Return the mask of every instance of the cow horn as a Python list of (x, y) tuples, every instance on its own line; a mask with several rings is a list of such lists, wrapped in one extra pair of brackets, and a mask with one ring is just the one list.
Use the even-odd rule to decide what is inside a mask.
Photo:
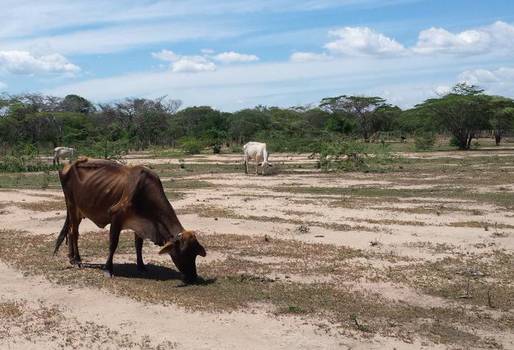
[(174, 242), (170, 241), (168, 242), (167, 242), (159, 252), (159, 254), (162, 254), (169, 253), (173, 247)]

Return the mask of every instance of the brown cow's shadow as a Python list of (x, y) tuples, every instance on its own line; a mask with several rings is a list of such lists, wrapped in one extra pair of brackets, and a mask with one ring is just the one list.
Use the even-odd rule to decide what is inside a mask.
[[(137, 269), (137, 265), (133, 263), (122, 263), (120, 264), (114, 264), (114, 278), (118, 277), (138, 279), (143, 279), (159, 281), (165, 281), (174, 280), (183, 281), (183, 277), (182, 273), (170, 268), (163, 266), (149, 263), (145, 265), (147, 271), (141, 271)], [(199, 276), (196, 282), (183, 283), (182, 285), (178, 285), (177, 287), (183, 287), (189, 285), (208, 285), (213, 283), (217, 280), (214, 278), (205, 279)], [(80, 268), (87, 268), (104, 270), (104, 264), (88, 263), (82, 263)]]

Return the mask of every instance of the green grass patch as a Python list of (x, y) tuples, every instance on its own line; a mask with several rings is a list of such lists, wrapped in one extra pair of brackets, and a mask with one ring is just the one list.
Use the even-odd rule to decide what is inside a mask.
[(9, 188), (32, 189), (60, 188), (60, 182), (58, 176), (56, 172), (44, 173), (10, 173), (0, 174), (0, 188)]

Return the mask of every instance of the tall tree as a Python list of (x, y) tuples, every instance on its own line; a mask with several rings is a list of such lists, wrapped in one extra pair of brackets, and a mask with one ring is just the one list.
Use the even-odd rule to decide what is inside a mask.
[(343, 95), (341, 96), (324, 98), (320, 103), (321, 108), (332, 113), (339, 113), (350, 117), (356, 120), (360, 133), (366, 142), (369, 142), (370, 137), (377, 129), (377, 119), (384, 115), (378, 112), (388, 106), (383, 98), (379, 97), (353, 96)]
[(62, 110), (66, 112), (70, 112), (88, 114), (94, 113), (96, 109), (92, 103), (86, 99), (80, 96), (71, 94), (65, 97), (60, 104)]
[(498, 146), (500, 143), (502, 138), (506, 132), (513, 130), (514, 126), (514, 102), (512, 99), (499, 96), (492, 96), (491, 99), (492, 114), (490, 122), (492, 127), (496, 145)]
[(453, 136), (459, 149), (465, 150), (470, 149), (472, 139), (476, 137), (479, 131), (490, 128), (489, 120), (491, 116), (490, 100), (489, 96), (483, 94), (483, 90), (475, 86), (464, 83), (459, 83), (452, 88), (451, 92), (446, 95), (439, 98), (429, 99), (416, 107), (423, 110), (432, 116), (433, 120), (443, 129), (449, 131)]

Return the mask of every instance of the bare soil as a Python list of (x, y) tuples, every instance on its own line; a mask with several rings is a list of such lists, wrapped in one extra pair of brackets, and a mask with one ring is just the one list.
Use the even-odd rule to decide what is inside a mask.
[(108, 243), (106, 231), (85, 220), (81, 226), (80, 248), (86, 267), (79, 269), (68, 266), (64, 248), (55, 258), (51, 253), (54, 239), (64, 223), (65, 207), (61, 191), (52, 179), (39, 182), (40, 174), (29, 174), (13, 182), (18, 175), (0, 176), (0, 186), (9, 188), (0, 191), (0, 348), (53, 348), (236, 349), (339, 349), (514, 348), (514, 193), (513, 188), (514, 156), (510, 150), (483, 152), (442, 152), (402, 154), (402, 159), (382, 173), (320, 173), (309, 155), (280, 154), (271, 156), (280, 172), (269, 176), (244, 175), (239, 155), (200, 155), (181, 160), (153, 158), (146, 153), (127, 156), (127, 164), (145, 164), (161, 175), (165, 189), (185, 228), (196, 230), (209, 255), (197, 260), (201, 283), (185, 286), (170, 260), (157, 254), (158, 248), (146, 241), (143, 254), (150, 270), (144, 274), (136, 271), (132, 232), (123, 233), (115, 263), (115, 278), (105, 279), (100, 267), (107, 257)]

